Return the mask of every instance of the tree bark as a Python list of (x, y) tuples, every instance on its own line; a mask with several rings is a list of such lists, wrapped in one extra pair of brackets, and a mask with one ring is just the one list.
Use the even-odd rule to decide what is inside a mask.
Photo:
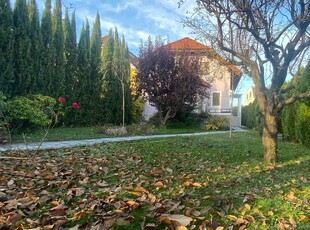
[(121, 81), (122, 89), (122, 125), (124, 128), (125, 124), (125, 90), (124, 83), (125, 82)]
[(277, 157), (278, 152), (277, 133), (278, 133), (277, 126), (278, 117), (276, 111), (268, 106), (263, 114), (264, 119), (263, 123), (263, 127), (262, 140), (264, 151), (264, 158), (265, 162), (269, 163), (274, 165), (277, 161), (278, 155)]

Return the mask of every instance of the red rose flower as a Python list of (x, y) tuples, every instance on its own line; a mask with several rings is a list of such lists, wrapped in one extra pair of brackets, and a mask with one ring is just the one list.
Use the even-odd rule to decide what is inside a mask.
[(4, 124), (6, 127), (10, 127), (11, 125), (11, 123), (7, 122)]
[(80, 108), (80, 105), (76, 102), (73, 102), (72, 107), (77, 110), (81, 109)]
[(65, 103), (66, 99), (65, 101), (65, 98), (60, 96), (59, 98), (58, 96), (58, 102), (61, 103)]

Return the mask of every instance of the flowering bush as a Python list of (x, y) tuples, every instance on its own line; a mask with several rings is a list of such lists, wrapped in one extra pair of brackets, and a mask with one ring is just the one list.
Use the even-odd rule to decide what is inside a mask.
[[(45, 134), (41, 141), (43, 141), (47, 134), (49, 129), (51, 128), (59, 122), (59, 118), (65, 115), (65, 113), (72, 107), (70, 106), (65, 107), (66, 98), (59, 96), (57, 101), (49, 96), (44, 96), (39, 94), (28, 97), (14, 97), (11, 101), (5, 102), (6, 97), (0, 92), (0, 143), (8, 142), (6, 141), (10, 138), (11, 130), (15, 132), (20, 129), (22, 130), (30, 128), (34, 128), (43, 127), (45, 130)], [(77, 102), (73, 102), (72, 106), (75, 110), (79, 110), (80, 106)]]
[(65, 103), (66, 101), (64, 97), (59, 96), (58, 98), (58, 102), (61, 103)]
[(77, 110), (81, 109), (80, 108), (80, 105), (76, 102), (73, 102), (72, 107)]
[[(66, 109), (65, 105), (66, 101), (65, 97), (59, 96), (57, 101), (49, 96), (45, 96), (38, 94), (40, 95), (33, 95), (29, 97), (16, 97), (12, 100), (7, 103), (7, 108), (8, 114), (7, 121), (11, 122), (13, 128), (27, 128), (46, 127), (57, 124), (59, 122), (59, 118), (65, 115)], [(73, 102), (72, 106), (75, 110), (79, 110), (81, 108), (77, 102)]]

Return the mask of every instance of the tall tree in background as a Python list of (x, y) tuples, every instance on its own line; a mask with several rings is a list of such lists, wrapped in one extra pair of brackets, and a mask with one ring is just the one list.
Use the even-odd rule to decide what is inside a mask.
[[(90, 73), (88, 83), (89, 81), (88, 90), (89, 97), (88, 101), (88, 105), (95, 110), (93, 114), (101, 114), (102, 106), (100, 98), (101, 73), (100, 74), (101, 62), (101, 52), (102, 40), (101, 42), (102, 37), (101, 33), (100, 16), (98, 12), (97, 13), (96, 18), (94, 23), (90, 41)], [(100, 117), (94, 117), (95, 121), (96, 120), (100, 119)]]
[(79, 120), (84, 123), (87, 118), (87, 113), (89, 113), (90, 112), (92, 108), (90, 108), (89, 103), (89, 92), (88, 92), (91, 79), (90, 78), (90, 36), (89, 23), (87, 19), (86, 21), (86, 26), (83, 25), (81, 32), (79, 41), (78, 46), (78, 81), (77, 86), (75, 92), (76, 92), (76, 96), (79, 100), (81, 107), (80, 116)]
[(29, 66), (30, 70), (30, 75), (32, 76), (31, 81), (31, 86), (29, 92), (30, 93), (38, 93), (43, 83), (42, 79), (43, 80), (41, 68), (41, 59), (37, 57), (41, 57), (42, 45), (42, 39), (40, 27), (39, 14), (36, 2), (35, 0), (31, 0), (29, 3), (29, 13), (30, 29), (29, 36), (31, 44), (30, 53), (31, 66)]
[(199, 75), (199, 65), (200, 61), (198, 57), (192, 56), (185, 50), (180, 50), (173, 53), (168, 46), (165, 46), (161, 38), (157, 37), (154, 45), (150, 37), (146, 44), (141, 44), (140, 48), (139, 67), (139, 71), (137, 76), (139, 84), (139, 88), (142, 93), (144, 93), (150, 104), (156, 107), (160, 115), (161, 125), (165, 125), (168, 119), (173, 118), (178, 112), (193, 110), (200, 97), (208, 97), (207, 90), (210, 86), (209, 84), (201, 79)]
[(114, 75), (118, 80), (121, 85), (122, 101), (121, 112), (122, 110), (122, 126), (125, 126), (125, 105), (126, 107), (125, 96), (126, 92), (128, 92), (128, 88), (125, 89), (126, 85), (126, 82), (128, 86), (128, 84), (130, 76), (130, 70), (129, 53), (123, 36), (122, 42), (121, 43), (119, 37), (118, 39), (117, 29), (115, 29), (114, 49), (113, 53), (112, 64), (112, 70)]
[(65, 88), (64, 97), (68, 99), (70, 101), (75, 100), (75, 96), (74, 92), (77, 80), (77, 45), (76, 38), (75, 17), (75, 11), (73, 11), (70, 21), (69, 15), (69, 11), (67, 8), (65, 15), (64, 22), (63, 27), (64, 25), (64, 38), (65, 60)]
[(14, 43), (13, 20), (13, 14), (12, 10), (10, 6), (10, 0), (0, 0), (0, 58), (0, 91), (2, 91), (6, 97), (11, 98), (13, 95), (13, 90), (12, 86), (15, 80), (14, 73), (13, 56), (14, 52), (13, 47), (14, 49)]
[(53, 80), (54, 56), (53, 42), (52, 27), (52, 18), (51, 11), (52, 7), (51, 4), (51, 0), (46, 0), (44, 9), (41, 21), (41, 26), (42, 44), (41, 63), (41, 67), (42, 85), (40, 85), (41, 93), (46, 94), (44, 95), (49, 95), (53, 83), (52, 78)]
[(197, 6), (192, 17), (187, 18), (185, 23), (193, 29), (206, 40), (212, 44), (216, 44), (217, 48), (228, 54), (227, 58), (234, 64), (242, 66), (244, 71), (253, 79), (255, 86), (255, 94), (257, 98), (260, 111), (263, 117), (263, 128), (262, 141), (264, 149), (264, 158), (266, 162), (274, 164), (277, 160), (278, 147), (277, 140), (279, 113), (284, 106), (304, 97), (310, 97), (310, 91), (293, 95), (289, 98), (284, 99), (283, 94), (293, 88), (297, 81), (299, 74), (294, 75), (292, 87), (282, 90), (282, 86), (285, 81), (289, 71), (294, 65), (298, 67), (302, 60), (309, 58), (310, 34), (309, 28), (310, 20), (310, 2), (303, 0), (280, 0), (276, 1), (264, 0), (257, 1), (215, 0), (197, 0)]
[(52, 23), (52, 31), (53, 37), (52, 37), (54, 52), (55, 50), (53, 63), (54, 65), (52, 79), (52, 84), (50, 85), (50, 89), (49, 94), (54, 97), (59, 97), (57, 96), (63, 95), (64, 91), (65, 68), (64, 47), (64, 37), (62, 21), (62, 9), (61, 0), (56, 0), (56, 2), (55, 6), (53, 10)]
[(31, 68), (33, 60), (30, 59), (31, 45), (31, 41), (29, 37), (30, 29), (30, 25), (29, 21), (27, 1), (25, 0), (17, 0), (15, 3), (13, 15), (13, 28), (15, 37), (14, 41), (14, 73), (16, 80), (13, 85), (14, 95), (27, 95), (30, 91), (32, 81)]
[(101, 60), (102, 65), (101, 69), (102, 75), (102, 80), (100, 94), (101, 98), (103, 99), (105, 104), (105, 108), (103, 118), (104, 116), (104, 122), (109, 123), (113, 123), (114, 120), (113, 113), (115, 111), (111, 111), (109, 108), (113, 106), (113, 104), (115, 104), (113, 100), (114, 98), (115, 97), (111, 98), (109, 96), (114, 94), (111, 92), (112, 72), (112, 68), (113, 46), (114, 48), (113, 30), (111, 29), (110, 28), (109, 35), (103, 38), (101, 53)]
[(102, 82), (103, 88), (102, 93), (105, 103), (105, 117), (107, 123), (119, 124), (130, 123), (131, 121), (131, 109), (130, 105), (131, 97), (129, 84), (130, 72), (129, 57), (128, 50), (125, 43), (124, 38), (122, 42), (118, 35), (117, 28), (114, 32), (111, 28), (109, 35), (105, 39), (103, 44), (102, 55), (102, 69), (103, 77)]

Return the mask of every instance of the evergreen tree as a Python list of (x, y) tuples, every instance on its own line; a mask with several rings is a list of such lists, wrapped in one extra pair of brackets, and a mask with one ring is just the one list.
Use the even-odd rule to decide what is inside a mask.
[(0, 0), (0, 58), (0, 91), (2, 91), (7, 98), (11, 98), (13, 95), (13, 84), (15, 80), (14, 76), (13, 59), (14, 34), (13, 33), (13, 15), (9, 0)]
[(101, 52), (101, 47), (102, 43), (101, 40), (102, 38), (100, 26), (100, 16), (98, 12), (97, 13), (96, 18), (94, 24), (90, 41), (90, 76), (88, 88), (88, 96), (89, 94), (88, 105), (94, 110), (94, 114), (95, 114), (99, 115), (97, 117), (93, 117), (93, 121), (96, 121), (101, 118), (99, 117), (102, 106), (100, 98), (100, 91), (101, 75), (100, 70), (101, 64), (101, 60), (100, 56)]
[(75, 100), (74, 91), (75, 84), (76, 80), (77, 69), (76, 65), (77, 57), (76, 36), (76, 32), (75, 27), (73, 28), (73, 24), (75, 26), (75, 14), (73, 10), (73, 12), (71, 22), (70, 22), (68, 10), (67, 8), (64, 21), (64, 36), (65, 42), (64, 46), (65, 50), (65, 90), (64, 97), (68, 99), (70, 101)]
[(41, 67), (41, 60), (39, 57), (41, 56), (42, 48), (42, 38), (40, 28), (39, 15), (36, 0), (31, 0), (29, 6), (29, 15), (30, 27), (30, 31), (29, 35), (31, 44), (30, 53), (31, 66), (29, 66), (30, 70), (30, 73), (32, 77), (31, 80), (29, 92), (32, 93), (39, 93), (43, 83), (41, 72), (42, 74)]
[(105, 101), (105, 112), (106, 122), (116, 124), (122, 124), (131, 122), (131, 111), (130, 106), (131, 96), (129, 88), (130, 67), (129, 62), (129, 53), (124, 40), (124, 37), (122, 41), (119, 38), (117, 29), (115, 29), (115, 33), (111, 30), (102, 50), (102, 65), (103, 81), (104, 85), (103, 94)]
[(46, 95), (50, 95), (53, 82), (52, 80), (53, 78), (53, 72), (54, 62), (53, 64), (54, 57), (53, 59), (54, 54), (52, 38), (52, 29), (51, 0), (46, 0), (44, 9), (41, 21), (41, 27), (42, 43), (41, 64), (41, 71), (40, 73), (42, 77), (42, 84), (40, 87), (41, 91), (40, 92), (45, 94)]
[(53, 64), (54, 64), (52, 80), (52, 84), (50, 86), (50, 96), (57, 97), (61, 95), (63, 95), (64, 91), (65, 73), (65, 69), (64, 46), (64, 36), (62, 22), (62, 9), (61, 2), (60, 0), (56, 0), (56, 3), (53, 12), (52, 20), (53, 46), (55, 52)]
[(13, 17), (13, 26), (15, 38), (14, 47), (14, 58), (15, 74), (16, 80), (13, 85), (14, 95), (27, 95), (30, 91), (32, 80), (31, 72), (31, 68), (33, 60), (30, 59), (31, 45), (31, 41), (29, 37), (30, 26), (28, 14), (28, 8), (26, 0), (16, 0), (14, 8)]
[(90, 59), (90, 39), (89, 24), (87, 19), (86, 24), (86, 26), (83, 25), (78, 45), (78, 80), (76, 90), (76, 95), (81, 106), (79, 121), (77, 122), (83, 123), (87, 121), (88, 121), (88, 117), (91, 113), (91, 109), (88, 103), (89, 101), (88, 93), (89, 87), (88, 89), (90, 79), (89, 75), (90, 65), (89, 67)]
[(113, 78), (112, 75), (112, 66), (113, 50), (114, 46), (113, 31), (111, 28), (108, 36), (104, 37), (102, 50), (101, 55), (102, 65), (101, 69), (102, 75), (101, 92), (101, 97), (104, 101), (104, 112), (103, 114), (104, 122), (109, 123), (114, 123), (114, 116), (114, 112), (109, 109), (112, 108), (114, 103), (113, 99), (115, 99), (112, 95), (115, 93), (110, 89), (114, 89), (111, 86)]

